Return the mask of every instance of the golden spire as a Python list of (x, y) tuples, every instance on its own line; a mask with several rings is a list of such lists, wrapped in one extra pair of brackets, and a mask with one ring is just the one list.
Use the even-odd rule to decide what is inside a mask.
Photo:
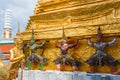
[(18, 28), (15, 38), (21, 38), (20, 27), (20, 22), (18, 22)]
[(17, 33), (20, 33), (20, 22), (18, 20), (18, 29)]

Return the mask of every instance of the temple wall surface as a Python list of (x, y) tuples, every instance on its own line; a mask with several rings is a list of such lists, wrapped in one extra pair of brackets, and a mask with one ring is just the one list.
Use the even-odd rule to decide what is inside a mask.
[[(110, 41), (115, 37), (117, 37), (117, 40), (115, 44), (106, 48), (106, 52), (116, 60), (120, 61), (120, 36), (119, 38), (120, 32), (120, 1), (118, 0), (57, 0), (57, 2), (53, 1), (55, 0), (50, 0), (50, 2), (40, 3), (38, 0), (38, 3), (35, 9), (35, 14), (32, 16), (31, 16), (25, 31), (21, 33), (23, 34), (22, 35), (25, 43), (26, 42), (29, 41), (31, 37), (32, 28), (34, 29), (35, 33), (34, 38), (40, 40), (49, 39), (49, 44), (48, 42), (45, 46), (45, 50), (43, 56), (44, 57), (49, 58), (49, 60), (45, 65), (44, 70), (55, 70), (56, 68), (55, 63), (54, 65), (53, 60), (57, 58), (57, 57), (60, 53), (60, 51), (59, 49), (55, 47), (55, 42), (53, 42), (57, 39), (59, 40), (59, 44), (61, 42), (62, 32), (62, 27), (64, 27), (65, 31), (65, 35), (69, 38), (66, 40), (70, 40), (74, 41), (77, 38), (84, 38), (81, 40), (79, 40), (79, 44), (74, 48), (70, 49), (69, 52), (74, 58), (82, 62), (83, 64), (79, 67), (79, 71), (89, 71), (89, 65), (84, 62), (95, 52), (95, 49), (87, 45), (87, 38), (91, 38), (92, 42), (94, 42), (96, 41), (96, 37), (97, 31), (98, 26), (100, 26), (104, 37), (103, 41), (105, 42), (109, 42)], [(103, 67), (98, 67), (98, 71), (107, 73), (111, 71), (110, 70), (108, 65), (104, 65)], [(62, 70), (72, 70), (71, 66), (67, 66)], [(35, 63), (32, 67), (32, 69), (39, 69)], [(29, 53), (28, 49), (26, 49), (25, 52), (26, 57), (27, 57)], [(120, 70), (120, 66), (117, 66), (118, 70), (119, 72)], [(38, 50), (39, 53), (41, 53), (41, 50)]]

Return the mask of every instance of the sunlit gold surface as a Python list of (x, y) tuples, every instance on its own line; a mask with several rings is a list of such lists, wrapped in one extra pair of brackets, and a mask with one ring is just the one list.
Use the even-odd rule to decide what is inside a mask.
[(4, 65), (4, 64), (1, 58), (0, 59), (0, 67), (3, 67)]
[[(15, 47), (11, 49), (10, 49), (10, 61), (9, 61), (7, 69), (8, 69), (8, 76), (7, 76), (7, 80), (12, 80), (15, 79), (17, 76), (18, 75), (18, 71), (20, 66), (20, 64), (21, 66), (23, 65), (21, 65), (23, 63), (25, 62), (25, 59), (24, 59), (25, 57), (23, 53), (23, 50), (21, 49), (21, 46), (23, 46), (23, 40), (20, 33), (19, 30), (18, 31), (15, 38), (14, 37)], [(19, 28), (18, 28), (19, 29)]]
[[(120, 33), (120, 1), (118, 0), (50, 0), (47, 2), (40, 2), (39, 0), (34, 11), (34, 15), (32, 16), (31, 16), (25, 31), (22, 34), (24, 41), (25, 42), (29, 40), (31, 36), (31, 29), (34, 28), (35, 32), (35, 39), (50, 39), (50, 41), (45, 47), (45, 51), (43, 57), (46, 57), (50, 59), (48, 63), (45, 65), (44, 69), (47, 70), (54, 70), (56, 69), (55, 65), (52, 61), (57, 58), (57, 57), (60, 53), (60, 50), (56, 48), (55, 49), (55, 44), (54, 39), (60, 39), (62, 36), (62, 27), (63, 25), (65, 29), (65, 33), (67, 37), (82, 37), (84, 38), (93, 37), (91, 41), (95, 42), (95, 34), (97, 33), (97, 29), (98, 25), (101, 26), (102, 32), (106, 37), (104, 37), (104, 41), (107, 42), (112, 40), (114, 36), (118, 36)], [(87, 39), (84, 39), (79, 41), (79, 45), (76, 47), (70, 50), (70, 52), (74, 57), (84, 63), (83, 64), (83, 65), (79, 67), (79, 70), (82, 71), (89, 71), (89, 65), (84, 62), (96, 51), (93, 48), (88, 46), (87, 43)], [(117, 38), (117, 42), (113, 45), (107, 48), (106, 51), (107, 53), (117, 60), (120, 61), (120, 38)], [(110, 66), (104, 66), (102, 67), (98, 67), (98, 71), (101, 72), (110, 72), (109, 67)], [(73, 68), (69, 67), (66, 67), (67, 70), (71, 70)], [(118, 70), (120, 71), (120, 66), (118, 66)], [(28, 54), (30, 53), (26, 53), (26, 55)]]

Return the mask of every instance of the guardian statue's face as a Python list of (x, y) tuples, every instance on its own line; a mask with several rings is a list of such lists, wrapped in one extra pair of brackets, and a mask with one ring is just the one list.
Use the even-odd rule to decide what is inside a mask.
[(66, 40), (64, 39), (62, 39), (62, 44), (63, 46), (66, 42)]

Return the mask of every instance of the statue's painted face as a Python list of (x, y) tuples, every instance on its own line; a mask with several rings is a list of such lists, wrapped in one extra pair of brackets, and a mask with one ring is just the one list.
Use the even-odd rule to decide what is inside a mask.
[(30, 40), (30, 44), (33, 45), (35, 43), (34, 40)]
[(102, 41), (102, 36), (97, 36), (97, 40), (95, 41), (100, 42)]
[(22, 38), (16, 38), (15, 40), (14, 38), (15, 44), (15, 46), (19, 48), (20, 47), (23, 45), (23, 41)]
[(62, 39), (62, 45), (66, 43), (66, 40)]

